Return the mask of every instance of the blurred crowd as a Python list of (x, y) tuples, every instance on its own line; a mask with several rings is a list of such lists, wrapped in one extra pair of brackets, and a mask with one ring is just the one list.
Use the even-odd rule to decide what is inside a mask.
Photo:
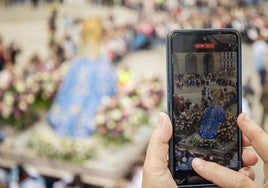
[(0, 188), (55, 188), (100, 188), (100, 187), (92, 185), (85, 183), (81, 174), (77, 173), (74, 174), (68, 173), (61, 178), (53, 177), (45, 175), (41, 175), (38, 170), (35, 167), (23, 164), (19, 164), (11, 168), (7, 167), (1, 167), (0, 170)]
[[(213, 28), (232, 28), (236, 29), (241, 33), (243, 42), (253, 44), (254, 59), (258, 60), (256, 69), (260, 76), (260, 85), (264, 88), (261, 99), (265, 109), (264, 114), (268, 114), (268, 88), (266, 80), (266, 65), (268, 61), (267, 51), (268, 31), (268, 20), (267, 3), (261, 0), (239, 0), (227, 1), (221, 0), (217, 1), (199, 0), (92, 0), (84, 0), (85, 3), (97, 4), (107, 6), (123, 6), (135, 12), (136, 16), (123, 23), (119, 22), (115, 16), (111, 14), (102, 20), (103, 26), (102, 51), (116, 64), (125, 56), (130, 53), (145, 49), (149, 49), (160, 45), (164, 45), (167, 33), (174, 29)], [(58, 9), (54, 8), (51, 11), (47, 24), (49, 34), (48, 49), (49, 53), (48, 57), (43, 57), (37, 52), (33, 52), (23, 69), (21, 76), (25, 78), (38, 72), (54, 70), (66, 61), (70, 60), (79, 54), (82, 39), (81, 37), (83, 18), (79, 18), (66, 14), (60, 15)], [(12, 75), (16, 75), (12, 68), (18, 64), (17, 58), (23, 51), (23, 47), (19, 45), (19, 41), (6, 42), (4, 38), (0, 36), (0, 79), (2, 72), (7, 71)], [(13, 6), (20, 3), (26, 3), (30, 2), (36, 8), (43, 3), (59, 2), (63, 5), (73, 2), (70, 0), (62, 0), (58, 1), (54, 0), (34, 0), (30, 1), (24, 0), (5, 0), (6, 6)], [(0, 179), (0, 186), (7, 187), (9, 180), (10, 174), (12, 170), (0, 169), (0, 178), (6, 177), (6, 179)], [(254, 89), (250, 80), (244, 86), (244, 93), (246, 97), (254, 95)], [(57, 179), (52, 181), (56, 186), (60, 187), (61, 182), (66, 180)], [(59, 37), (57, 34), (61, 23), (64, 33)], [(142, 165), (139, 164), (135, 170), (139, 171)], [(134, 171), (129, 179), (135, 178)], [(37, 181), (44, 187), (44, 181)], [(31, 177), (24, 174), (22, 178)], [(73, 179), (79, 179), (79, 176)], [(31, 178), (35, 180), (40, 178)], [(19, 166), (18, 169), (23, 170)]]
[[(138, 15), (121, 24), (114, 15), (110, 14), (105, 18), (102, 18), (103, 26), (103, 36), (102, 41), (104, 45), (104, 50), (113, 62), (119, 62), (122, 57), (131, 52), (156, 46), (165, 44), (165, 39), (168, 32), (174, 29), (211, 28), (232, 28), (236, 29), (241, 33), (243, 41), (248, 43), (252, 43), (258, 39), (260, 34), (266, 42), (268, 39), (268, 25), (266, 8), (267, 4), (260, 0), (213, 1), (199, 0), (164, 0), (160, 1), (152, 0), (144, 1), (138, 0), (112, 1), (106, 0), (98, 1), (90, 0), (89, 3), (108, 5), (119, 4), (133, 10)], [(74, 57), (81, 47), (81, 25), (84, 18), (75, 18), (68, 14), (60, 15), (55, 7), (51, 12), (48, 22), (48, 27), (50, 35), (49, 47), (50, 55), (47, 61), (48, 66), (56, 66), (61, 63)], [(21, 50), (14, 41), (7, 47), (2, 38), (0, 41), (0, 71), (9, 64), (14, 64), (17, 56)], [(41, 61), (45, 61), (36, 52), (29, 60), (30, 68), (25, 69), (32, 69), (33, 64), (40, 68)], [(63, 26), (64, 34), (56, 39), (56, 35), (60, 26)], [(63, 5), (69, 3), (69, 1), (62, 1)]]
[(21, 46), (14, 41), (9, 42), (7, 45), (5, 45), (4, 40), (0, 35), (0, 71), (4, 70), (5, 68), (11, 70), (12, 70), (12, 67), (16, 64), (17, 60), (17, 57), (20, 53), (22, 51)]

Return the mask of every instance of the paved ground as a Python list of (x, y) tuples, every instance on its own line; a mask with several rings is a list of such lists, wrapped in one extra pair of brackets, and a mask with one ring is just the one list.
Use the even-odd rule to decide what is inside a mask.
[[(0, 7), (0, 34), (2, 35), (6, 42), (13, 40), (17, 40), (23, 48), (23, 52), (19, 58), (19, 62), (22, 66), (33, 52), (37, 51), (45, 57), (47, 54), (47, 43), (48, 39), (47, 22), (49, 15), (50, 6), (44, 6), (35, 10), (28, 6), (21, 7), (21, 6), (10, 8), (6, 8)], [(158, 47), (154, 49), (142, 51), (127, 55), (122, 61), (121, 65), (125, 64), (129, 66), (133, 72), (135, 77), (144, 74), (155, 73), (159, 74), (165, 78), (166, 71), (165, 66), (166, 59), (165, 56), (165, 47)], [(111, 9), (100, 7), (83, 6), (78, 4), (78, 5), (67, 6), (60, 9), (60, 14), (67, 12), (73, 15), (84, 17), (92, 15), (105, 16), (109, 13), (114, 13), (120, 21), (124, 21), (124, 18), (130, 18), (134, 14), (127, 10), (118, 7)], [(253, 119), (259, 123), (262, 109), (258, 100), (260, 88), (258, 85), (256, 73), (253, 71), (251, 51), (251, 45), (243, 45), (242, 51), (243, 57), (243, 64), (242, 79), (244, 82), (249, 75), (252, 77), (254, 87), (257, 91), (257, 95), (254, 99), (252, 114)], [(258, 184), (262, 183), (263, 179), (261, 163), (259, 162), (255, 169), (257, 174), (255, 180)], [(268, 130), (268, 126), (265, 126), (265, 130)], [(18, 70), (21, 68), (18, 65)]]

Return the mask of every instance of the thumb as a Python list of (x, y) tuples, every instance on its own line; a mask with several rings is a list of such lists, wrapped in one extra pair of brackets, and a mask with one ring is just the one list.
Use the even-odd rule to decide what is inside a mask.
[(159, 113), (157, 125), (152, 134), (147, 150), (145, 162), (145, 170), (148, 166), (148, 169), (162, 170), (166, 170), (168, 165), (167, 160), (168, 148), (168, 144), (170, 137), (171, 139), (172, 131), (172, 126), (168, 115), (162, 112), (160, 113)]
[(164, 113), (160, 113), (158, 118), (158, 122), (156, 127), (152, 134), (147, 150), (143, 171), (143, 188), (152, 187), (156, 188), (169, 187), (177, 187), (168, 168), (167, 156), (168, 154), (169, 145), (168, 143), (171, 137), (172, 133), (172, 126), (168, 115)]
[(220, 187), (225, 187), (230, 188), (228, 187), (239, 188), (243, 187), (252, 188), (257, 188), (257, 187), (251, 179), (245, 175), (236, 171), (234, 171), (230, 169), (212, 162), (205, 161), (201, 159), (197, 158), (194, 158), (192, 162), (192, 166), (195, 171), (196, 172), (201, 176), (206, 179), (212, 182)]
[(172, 126), (169, 117), (166, 113), (162, 112), (160, 112), (158, 118), (157, 126), (156, 127), (152, 134), (150, 142), (153, 141), (153, 142), (157, 141), (159, 143), (164, 144), (168, 144), (172, 134)]

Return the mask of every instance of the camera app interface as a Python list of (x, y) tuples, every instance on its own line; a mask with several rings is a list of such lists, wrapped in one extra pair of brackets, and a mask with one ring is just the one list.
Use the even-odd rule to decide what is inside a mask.
[[(238, 58), (238, 48), (236, 44), (237, 37), (231, 34), (223, 37), (219, 35), (208, 37), (202, 37), (202, 39), (191, 42), (184, 47), (179, 47), (177, 52), (173, 52), (172, 60), (173, 64), (173, 110), (174, 142), (175, 154), (174, 152), (175, 178), (178, 184), (198, 184), (206, 182), (194, 173), (191, 164), (193, 158), (198, 157), (208, 161), (212, 161), (227, 167), (235, 169), (238, 168), (238, 129), (236, 124), (236, 120), (238, 113), (238, 93), (237, 89), (238, 79), (238, 72), (237, 68)], [(206, 41), (210, 38), (212, 40)]]

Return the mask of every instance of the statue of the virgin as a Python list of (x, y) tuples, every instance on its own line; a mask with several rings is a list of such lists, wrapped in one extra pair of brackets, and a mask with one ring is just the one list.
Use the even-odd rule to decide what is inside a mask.
[(95, 131), (94, 117), (97, 109), (99, 106), (103, 97), (110, 97), (117, 92), (117, 79), (116, 72), (111, 62), (105, 55), (101, 53), (102, 24), (99, 18), (91, 18), (85, 20), (82, 25), (82, 47), (78, 56), (72, 60), (70, 67), (59, 89), (53, 104), (47, 115), (47, 120), (56, 134), (63, 137), (80, 138), (84, 138), (92, 135)]

